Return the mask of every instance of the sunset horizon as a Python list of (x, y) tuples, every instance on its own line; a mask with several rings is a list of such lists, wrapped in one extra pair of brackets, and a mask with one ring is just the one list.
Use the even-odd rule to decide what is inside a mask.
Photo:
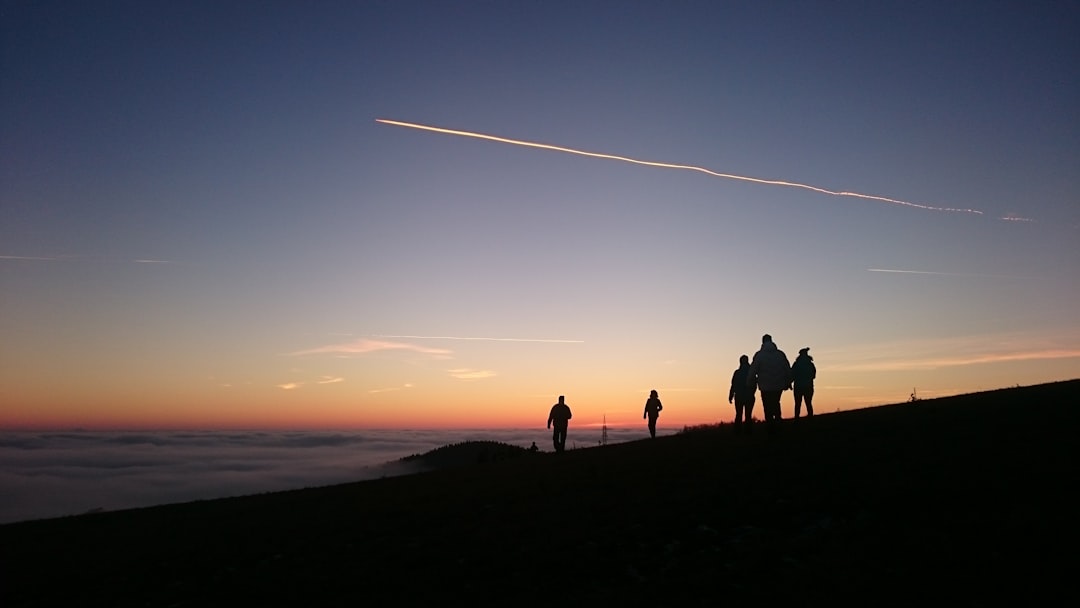
[[(532, 399), (535, 406), (506, 408), (497, 403), (487, 406), (501, 413), (485, 418), (482, 411), (465, 418), (446, 419), (436, 417), (405, 419), (379, 419), (364, 421), (357, 415), (328, 416), (285, 414), (280, 409), (261, 418), (230, 418), (208, 412), (196, 418), (147, 418), (132, 414), (114, 419), (105, 415), (83, 416), (77, 420), (62, 417), (19, 420), (5, 415), (0, 421), (0, 431), (29, 432), (146, 432), (209, 431), (340, 432), (432, 430), (536, 430), (543, 432), (548, 409), (557, 399), (557, 394), (546, 404), (540, 399)], [(1066, 382), (1077, 379), (1064, 377), (1029, 383), (1013, 382), (996, 386), (988, 384), (968, 389), (941, 391), (913, 386), (908, 390), (898, 389), (895, 396), (863, 401), (853, 397), (844, 402), (834, 397), (850, 388), (824, 386), (817, 389), (816, 408), (817, 415), (876, 407), (1033, 385)], [(673, 391), (667, 396), (659, 390), (666, 407), (657, 427), (669, 433), (688, 427), (732, 422), (735, 408), (724, 400), (722, 405), (713, 406), (707, 399), (679, 397), (680, 391)], [(641, 413), (632, 411), (632, 404), (615, 402), (608, 409), (590, 402), (574, 403), (568, 395), (567, 402), (575, 413), (570, 428), (580, 433), (599, 432), (605, 426), (614, 429), (644, 429)], [(793, 404), (791, 392), (784, 392), (781, 404), (784, 418), (792, 417)], [(434, 406), (409, 403), (409, 411), (435, 410)], [(823, 393), (834, 398), (824, 402), (820, 397)], [(755, 417), (760, 419), (760, 411), (755, 411)], [(717, 394), (718, 399), (727, 397)]]
[[(662, 399), (661, 430), (733, 420), (728, 386), (741, 355), (753, 356), (768, 332), (791, 361), (806, 347), (817, 366), (815, 409), (830, 412), (1080, 377), (1080, 148), (1077, 127), (1080, 10), (1075, 5), (856, 3), (668, 6), (664, 3), (447, 3), (420, 1), (395, 3), (233, 5), (28, 3), (7, 6), (0, 23), (0, 429), (273, 429), (544, 428), (550, 406), (563, 394), (574, 413), (570, 429), (639, 425), (651, 389)], [(783, 394), (782, 415), (793, 416), (792, 393)]]

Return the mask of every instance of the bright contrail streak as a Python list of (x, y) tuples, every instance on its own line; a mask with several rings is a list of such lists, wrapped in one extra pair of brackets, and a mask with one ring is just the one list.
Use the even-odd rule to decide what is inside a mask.
[(541, 343), (585, 343), (581, 340), (545, 339), (498, 338), (490, 337), (467, 337), (445, 336), (429, 336), (407, 335), (379, 335), (373, 337), (384, 338), (409, 339), (455, 340), (472, 341), (522, 342)]
[(890, 273), (913, 274), (935, 275), (954, 276), (954, 273), (931, 271), (905, 270), (893, 269), (888, 269), (868, 268), (867, 271), (872, 272)]
[(1031, 278), (1029, 277), (1019, 277), (1015, 275), (982, 274), (976, 273), (959, 273), (932, 271), (891, 269), (867, 268), (866, 270), (870, 272), (909, 274), (932, 275), (943, 276), (966, 277), (1006, 278)]
[(836, 191), (801, 183), (757, 178), (716, 172), (708, 169), (696, 166), (641, 160), (615, 155), (578, 150), (559, 146), (506, 138), (473, 132), (443, 128), (419, 124), (386, 119), (375, 119), (379, 123), (459, 136), (474, 138), (528, 147), (544, 149), (590, 157), (614, 160), (647, 166), (694, 171), (716, 177), (744, 181), (761, 184), (799, 188), (834, 196), (860, 198), (933, 211), (977, 214), (982, 215), (980, 210), (930, 206), (886, 197), (846, 191)]

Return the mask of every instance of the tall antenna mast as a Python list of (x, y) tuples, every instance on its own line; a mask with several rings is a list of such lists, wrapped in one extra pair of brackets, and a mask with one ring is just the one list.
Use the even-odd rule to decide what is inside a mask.
[(606, 445), (608, 441), (608, 428), (606, 424), (606, 414), (604, 414), (603, 421), (601, 443), (602, 446)]

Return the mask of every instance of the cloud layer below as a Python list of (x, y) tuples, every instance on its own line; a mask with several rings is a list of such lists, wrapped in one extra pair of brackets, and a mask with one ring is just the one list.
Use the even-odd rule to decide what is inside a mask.
[[(406, 456), (423, 453), (441, 446), (469, 440), (491, 440), (527, 447), (534, 441), (543, 450), (550, 449), (549, 432), (542, 429), (519, 430), (447, 430), (327, 432), (4, 432), (0, 436), (0, 524), (84, 513), (96, 510), (113, 510), (337, 484), (418, 472), (416, 467), (395, 461)], [(571, 428), (570, 443), (581, 448), (598, 444), (600, 429)], [(643, 438), (648, 434), (642, 429), (609, 429), (609, 442), (616, 443)]]

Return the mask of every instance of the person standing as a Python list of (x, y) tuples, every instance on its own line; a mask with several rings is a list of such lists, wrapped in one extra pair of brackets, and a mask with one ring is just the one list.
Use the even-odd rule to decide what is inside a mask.
[(648, 426), (651, 437), (655, 439), (656, 433), (656, 424), (659, 414), (663, 407), (659, 398), (656, 390), (652, 390), (644, 408), (643, 419), (648, 418)]
[(560, 452), (564, 451), (566, 442), (569, 421), (572, 417), (572, 413), (568, 405), (565, 405), (564, 396), (558, 396), (558, 403), (552, 406), (547, 423), (548, 430), (554, 425), (553, 440), (555, 452)]
[(733, 373), (729, 393), (729, 404), (734, 403), (735, 409), (734, 428), (735, 434), (741, 434), (745, 422), (747, 434), (752, 431), (752, 414), (755, 403), (756, 384), (747, 380), (751, 370), (748, 356), (744, 354), (740, 357), (739, 366)]
[(805, 397), (807, 418), (813, 416), (812, 400), (814, 392), (814, 381), (816, 377), (816, 367), (813, 362), (813, 358), (808, 353), (809, 347), (800, 349), (799, 354), (792, 365), (793, 389), (795, 402), (794, 415), (796, 419), (800, 417), (802, 401)]
[(753, 356), (747, 380), (748, 386), (755, 381), (761, 393), (765, 418), (769, 425), (770, 434), (775, 431), (781, 418), (781, 408), (780, 401), (782, 392), (791, 388), (792, 378), (791, 367), (785, 353), (779, 349), (773, 341), (771, 335), (765, 334), (762, 338), (762, 345), (760, 350)]

